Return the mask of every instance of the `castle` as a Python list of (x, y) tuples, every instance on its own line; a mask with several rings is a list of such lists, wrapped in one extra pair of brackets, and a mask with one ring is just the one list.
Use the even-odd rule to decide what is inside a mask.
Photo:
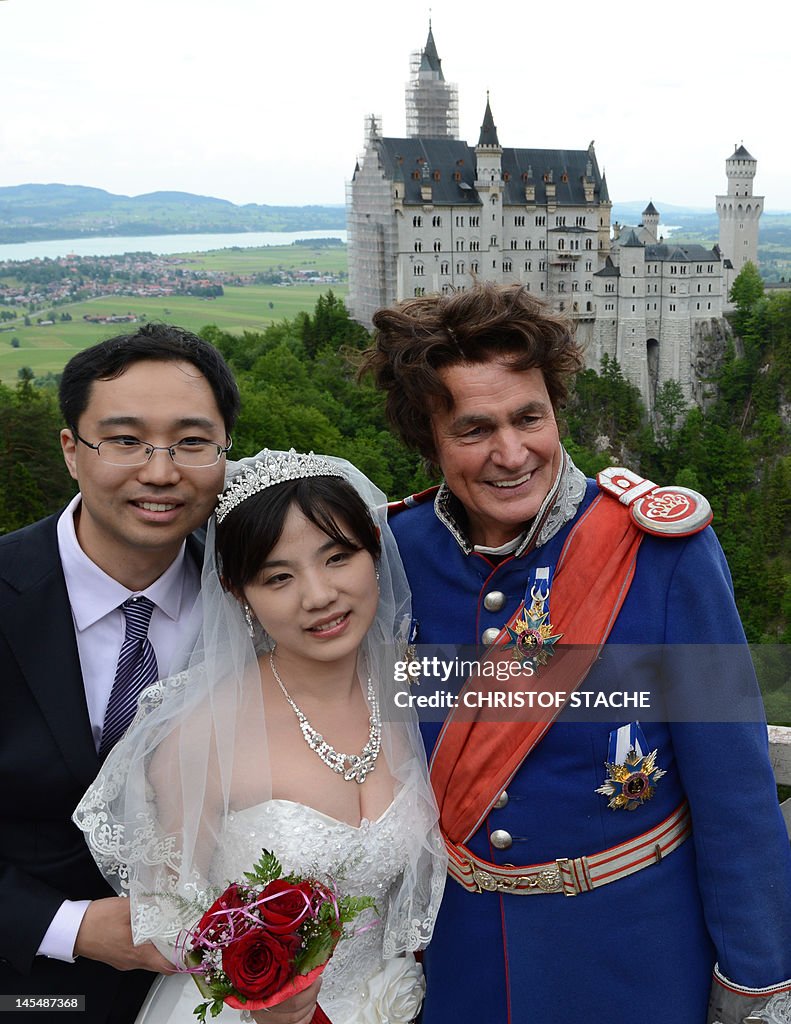
[(700, 402), (703, 386), (701, 365), (707, 350), (725, 331), (722, 315), (732, 281), (748, 259), (757, 264), (758, 223), (764, 198), (751, 195), (757, 161), (740, 145), (726, 162), (728, 195), (716, 197), (720, 224), (719, 244), (710, 249), (700, 245), (675, 244), (658, 237), (660, 213), (650, 202), (636, 227), (611, 226), (611, 204), (605, 176), (600, 172), (593, 141), (582, 150), (508, 148), (500, 143), (488, 95), (478, 141), (474, 147), (458, 138), (458, 88), (445, 80), (431, 27), (425, 48), (412, 56), (406, 95), (407, 138), (384, 137), (378, 117), (367, 118), (364, 154), (358, 161), (347, 191), (349, 258), (349, 307), (352, 316), (369, 328), (375, 309), (403, 298), (469, 287), (473, 280), (519, 283), (572, 317), (589, 366), (597, 370), (604, 354), (617, 359), (626, 377), (638, 387), (650, 412), (659, 386), (669, 378), (679, 382), (687, 400)]

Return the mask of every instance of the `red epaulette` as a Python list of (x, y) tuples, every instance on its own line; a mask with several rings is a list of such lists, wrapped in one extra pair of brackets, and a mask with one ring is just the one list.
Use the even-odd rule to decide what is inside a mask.
[(416, 507), (428, 501), (433, 501), (434, 497), (439, 489), (440, 485), (436, 485), (420, 492), (408, 496), (398, 501), (389, 502), (387, 506), (387, 512), (388, 518), (398, 513), (407, 509)]
[(598, 474), (596, 480), (601, 491), (629, 507), (634, 522), (644, 532), (655, 535), (683, 537), (692, 535), (702, 530), (711, 523), (713, 516), (711, 507), (707, 499), (697, 491), (681, 486), (659, 487), (653, 482), (624, 467), (609, 467)]

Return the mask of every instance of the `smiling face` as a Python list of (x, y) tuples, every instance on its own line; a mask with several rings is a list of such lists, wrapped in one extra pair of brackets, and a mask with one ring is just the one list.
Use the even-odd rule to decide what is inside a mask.
[(453, 399), (452, 410), (437, 409), (431, 416), (438, 462), (449, 488), (464, 506), (468, 516), (470, 540), (475, 544), (497, 547), (518, 536), (538, 511), (556, 477), (561, 457), (558, 428), (541, 370), (514, 371), (505, 361), (494, 360), (481, 364), (457, 364), (439, 372)]
[[(354, 548), (330, 537), (292, 504), (286, 516), (281, 535), (267, 557), (256, 580), (244, 586), (243, 595), (258, 620), (276, 643), (278, 660), (293, 665), (314, 661), (331, 662), (347, 660), (353, 665), (359, 647), (375, 616), (378, 602), (378, 592), (373, 558), (365, 548)], [(344, 522), (337, 523), (347, 536), (353, 536)]]
[[(61, 442), (67, 468), (79, 485), (82, 499), (75, 521), (79, 543), (87, 555), (108, 574), (133, 589), (144, 589), (169, 566), (186, 536), (208, 520), (224, 482), (225, 456), (213, 467), (186, 468), (175, 465), (166, 451), (155, 452), (147, 463), (132, 468), (109, 465), (98, 453), (75, 439), (70, 429), (61, 431)], [(133, 363), (117, 379), (93, 381), (87, 406), (75, 427), (82, 438), (93, 444), (112, 438), (132, 437), (154, 445), (171, 445), (185, 438), (200, 437), (224, 446), (227, 432), (209, 382), (191, 363), (145, 360)]]

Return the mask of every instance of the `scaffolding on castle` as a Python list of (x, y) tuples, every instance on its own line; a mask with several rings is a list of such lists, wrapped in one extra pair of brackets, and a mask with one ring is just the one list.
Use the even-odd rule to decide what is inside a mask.
[(367, 124), (368, 144), (352, 181), (346, 184), (349, 292), (349, 310), (352, 317), (370, 330), (373, 313), (380, 307), (391, 304), (397, 299), (397, 263), (398, 239), (396, 219), (393, 211), (391, 186), (380, 163), (377, 142), (381, 126), (377, 119), (369, 118)]
[(410, 80), (406, 86), (406, 137), (443, 137), (459, 139), (458, 85), (445, 81), (440, 71), (427, 71), (424, 66), (424, 51), (415, 51), (410, 56)]

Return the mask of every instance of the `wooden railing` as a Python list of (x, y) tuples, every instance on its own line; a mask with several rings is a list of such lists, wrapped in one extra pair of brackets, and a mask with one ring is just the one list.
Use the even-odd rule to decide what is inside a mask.
[[(776, 782), (783, 785), (791, 785), (791, 728), (769, 725), (768, 730), (769, 734), (770, 756), (775, 776)], [(789, 833), (791, 837), (791, 798), (788, 798), (781, 806)]]

